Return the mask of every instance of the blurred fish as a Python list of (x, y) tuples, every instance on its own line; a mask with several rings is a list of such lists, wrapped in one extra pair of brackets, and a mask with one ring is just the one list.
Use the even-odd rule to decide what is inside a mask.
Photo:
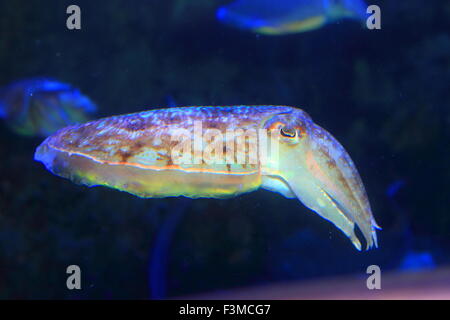
[(425, 269), (433, 269), (437, 266), (434, 261), (433, 256), (430, 252), (419, 252), (411, 251), (406, 254), (400, 266), (400, 270), (411, 271), (417, 271)]
[(303, 32), (314, 30), (334, 21), (347, 18), (365, 21), (367, 16), (367, 6), (363, 0), (258, 0), (236, 0), (236, 1), (218, 9), (217, 14), (218, 20), (244, 29), (249, 29), (257, 33), (269, 35), (278, 35)]
[(0, 118), (3, 118), (11, 129), (19, 134), (30, 136), (47, 136), (62, 128), (73, 124), (85, 122), (90, 119), (89, 114), (94, 113), (97, 109), (94, 103), (77, 89), (70, 85), (52, 79), (44, 78), (33, 78), (15, 82), (3, 88), (0, 92)]

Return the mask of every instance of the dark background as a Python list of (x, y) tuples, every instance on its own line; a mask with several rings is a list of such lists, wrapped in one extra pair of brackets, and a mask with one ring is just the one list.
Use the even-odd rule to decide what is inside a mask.
[[(0, 0), (0, 87), (18, 79), (40, 76), (50, 76), (78, 87), (99, 105), (101, 116), (139, 111), (167, 105), (171, 101), (184, 105), (279, 104), (298, 106), (306, 110), (316, 122), (330, 131), (346, 148), (356, 163), (365, 184), (376, 220), (384, 229), (378, 232), (380, 249), (358, 253), (341, 232), (299, 203), (266, 191), (259, 191), (228, 200), (168, 198), (143, 200), (112, 189), (82, 187), (52, 175), (33, 159), (34, 150), (43, 139), (17, 136), (0, 123), (0, 298), (160, 298), (282, 281), (309, 279), (347, 274), (364, 274), (368, 264), (379, 264), (383, 271), (403, 271), (408, 268), (434, 268), (450, 263), (450, 145), (449, 141), (450, 101), (450, 1), (370, 1), (382, 7), (382, 30), (370, 31), (351, 21), (335, 23), (311, 32), (277, 37), (260, 36), (223, 25), (215, 20), (215, 9), (225, 1), (197, 0), (122, 0), (82, 1)], [(80, 5), (82, 12), (82, 31), (69, 31), (66, 27), (66, 7), (71, 4)], [(66, 266), (78, 264), (82, 271), (82, 291), (66, 290)]]

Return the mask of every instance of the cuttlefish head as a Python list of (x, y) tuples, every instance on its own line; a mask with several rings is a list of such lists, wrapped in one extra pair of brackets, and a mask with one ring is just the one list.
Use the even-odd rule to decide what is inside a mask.
[(278, 114), (265, 121), (263, 127), (271, 132), (272, 137), (276, 134), (278, 143), (277, 154), (271, 154), (267, 163), (263, 164), (263, 173), (268, 189), (282, 193), (287, 196), (295, 196), (306, 206), (331, 222), (346, 234), (357, 249), (361, 251), (361, 244), (355, 233), (355, 223), (361, 231), (366, 241), (366, 250), (377, 245), (376, 229), (379, 228), (374, 220), (364, 186), (357, 170), (352, 160), (341, 144), (328, 132), (313, 122), (304, 111), (298, 109), (291, 113)]

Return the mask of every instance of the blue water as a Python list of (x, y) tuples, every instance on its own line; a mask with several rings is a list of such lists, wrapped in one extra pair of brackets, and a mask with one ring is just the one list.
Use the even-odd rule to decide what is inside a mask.
[[(1, 38), (0, 63), (0, 87), (4, 89), (21, 79), (50, 78), (71, 85), (97, 105), (97, 118), (171, 106), (226, 105), (292, 105), (303, 109), (318, 123), (333, 134), (351, 156), (363, 180), (375, 219), (383, 229), (377, 231), (379, 248), (359, 253), (338, 229), (293, 199), (262, 190), (225, 200), (197, 199), (178, 207), (180, 199), (141, 199), (119, 191), (102, 187), (88, 188), (54, 176), (33, 159), (34, 150), (45, 138), (18, 133), (0, 105), (0, 273), (0, 298), (85, 299), (124, 298), (159, 299), (290, 281), (312, 281), (326, 277), (365, 275), (367, 266), (377, 264), (383, 272), (438, 271), (450, 264), (450, 222), (447, 203), (450, 192), (449, 106), (450, 60), (450, 13), (446, 0), (394, 2), (385, 0), (370, 2), (381, 7), (381, 30), (368, 30), (364, 24), (350, 19), (333, 20), (316, 30), (268, 37), (217, 19), (218, 9), (234, 1), (186, 0), (153, 1), (139, 0), (128, 2), (119, 0), (77, 1), (82, 13), (81, 30), (67, 30), (66, 10), (71, 1), (54, 1), (42, 6), (42, 1), (0, 1)], [(80, 265), (84, 290), (66, 290), (66, 267), (72, 264)]]

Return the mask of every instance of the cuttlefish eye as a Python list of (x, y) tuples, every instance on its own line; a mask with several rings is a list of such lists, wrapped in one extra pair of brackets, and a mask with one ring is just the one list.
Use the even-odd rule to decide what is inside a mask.
[(291, 138), (295, 138), (297, 135), (297, 130), (284, 127), (281, 127), (280, 130), (280, 134), (284, 137)]

